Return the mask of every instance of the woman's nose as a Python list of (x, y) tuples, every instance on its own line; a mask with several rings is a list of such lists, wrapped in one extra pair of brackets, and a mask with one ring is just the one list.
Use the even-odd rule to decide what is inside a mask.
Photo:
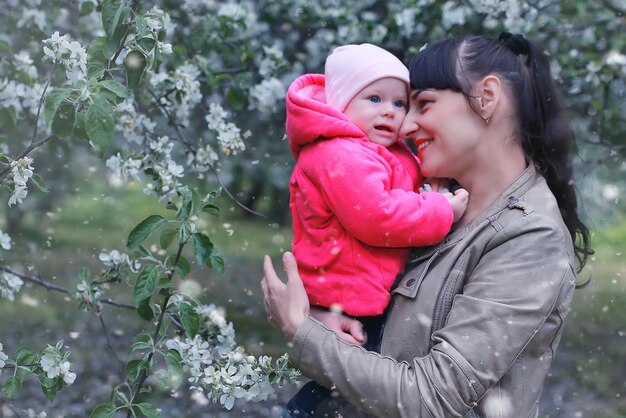
[(415, 138), (418, 131), (419, 131), (420, 127), (415, 117), (409, 113), (405, 117), (401, 126), (399, 132), (401, 138)]

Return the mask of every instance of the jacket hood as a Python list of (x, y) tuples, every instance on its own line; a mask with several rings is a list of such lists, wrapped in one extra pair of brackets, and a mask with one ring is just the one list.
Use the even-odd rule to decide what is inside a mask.
[(302, 147), (320, 138), (351, 137), (364, 140), (369, 142), (365, 134), (342, 113), (326, 103), (325, 92), (325, 77), (321, 74), (306, 74), (294, 80), (287, 91), (286, 102), (287, 117), (286, 122), (286, 132), (292, 154), (297, 159)]

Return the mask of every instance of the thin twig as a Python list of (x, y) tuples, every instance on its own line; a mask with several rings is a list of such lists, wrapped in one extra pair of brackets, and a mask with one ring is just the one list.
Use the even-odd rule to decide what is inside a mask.
[(11, 364), (6, 364), (6, 365), (1, 368), (3, 369), (14, 369), (17, 367), (32, 367), (37, 366), (40, 364), (38, 363), (35, 363), (31, 364), (21, 364), (17, 365)]
[[(46, 92), (52, 81), (56, 68), (56, 64), (54, 64), (51, 71), (51, 74), (47, 80), (39, 100), (36, 117), (34, 125), (34, 129), (29, 146), (21, 153), (12, 160), (19, 160), (27, 155), (35, 149), (44, 144), (56, 136), (52, 135), (49, 136), (40, 141), (36, 141), (41, 110), (45, 98)], [(4, 169), (0, 173), (0, 185), (5, 182), (1, 179), (13, 168), (10, 165)]]
[(191, 152), (196, 152), (195, 148), (192, 143), (187, 140), (181, 131), (178, 124), (170, 112), (165, 105), (161, 103), (161, 101), (156, 94), (150, 87), (146, 82), (144, 85), (159, 107), (163, 110), (167, 117), (169, 122), (173, 125), (179, 138), (180, 142), (184, 144)]
[(106, 325), (103, 318), (102, 313), (99, 309), (96, 314), (99, 318), (108, 346), (110, 350), (118, 361), (120, 363), (123, 365), (125, 364), (118, 356), (112, 345), (107, 329)]
[(253, 210), (249, 208), (235, 198), (224, 184), (221, 179), (217, 171), (213, 165), (209, 163), (209, 167), (220, 185), (229, 197), (239, 206), (243, 209), (248, 212), (259, 216), (267, 219), (267, 216)]
[(38, 120), (39, 122), (41, 108), (43, 104), (46, 92), (49, 86), (50, 85), (56, 69), (56, 64), (53, 64), (52, 71), (51, 69), (51, 74), (48, 79), (44, 87), (41, 97), (40, 97), (38, 106), (33, 135), (31, 139), (31, 145), (36, 141), (38, 130)]
[(110, 283), (117, 283), (121, 282), (121, 278), (118, 276), (117, 276), (104, 280), (95, 280), (90, 283), (93, 285), (100, 285)]
[[(16, 276), (24, 280), (29, 282), (34, 283), (45, 288), (49, 290), (55, 291), (69, 295), (73, 291), (66, 288), (49, 282), (38, 277), (31, 276), (14, 270), (4, 265), (0, 265), (0, 270), (7, 272)], [(107, 299), (99, 299), (100, 302), (108, 304), (114, 306), (128, 309), (135, 310), (135, 306), (129, 304), (117, 302), (109, 298)]]

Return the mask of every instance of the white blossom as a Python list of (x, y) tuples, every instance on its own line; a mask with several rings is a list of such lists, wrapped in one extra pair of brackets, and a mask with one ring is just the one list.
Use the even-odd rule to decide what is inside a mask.
[(14, 301), (15, 293), (19, 292), (24, 282), (17, 276), (5, 271), (0, 274), (0, 296), (10, 301)]
[[(223, 310), (212, 304), (195, 306), (194, 311), (200, 318), (200, 330), (193, 340), (187, 338), (182, 341), (178, 339), (167, 340), (165, 344), (168, 349), (179, 351), (184, 369), (190, 376), (188, 380), (193, 390), (204, 392), (214, 401), (218, 401), (227, 409), (232, 409), (236, 399), (244, 399), (248, 401), (259, 401), (267, 399), (274, 389), (269, 380), (270, 373), (275, 375), (279, 384), (286, 380), (294, 380), (298, 372), (288, 368), (286, 355), (277, 360), (274, 366), (270, 357), (262, 356), (258, 358), (246, 354), (242, 347), (235, 347), (233, 324), (226, 320)], [(183, 299), (178, 299), (177, 303), (181, 303)]]
[(32, 23), (41, 31), (45, 30), (47, 25), (46, 24), (45, 13), (43, 10), (31, 9), (26, 9), (22, 10), (22, 15), (16, 24), (17, 28), (21, 28), (31, 24)]
[(66, 76), (70, 81), (75, 82), (85, 76), (87, 70), (86, 65), (87, 57), (86, 50), (76, 41), (69, 42), (66, 35), (60, 36), (58, 30), (50, 38), (43, 40), (44, 60), (59, 64), (65, 69)]
[(608, 52), (604, 58), (606, 65), (614, 67), (622, 67), (626, 66), (626, 55), (623, 54), (618, 51), (612, 50)]
[(123, 133), (124, 137), (129, 141), (139, 144), (143, 142), (144, 138), (153, 133), (156, 126), (156, 123), (143, 113), (137, 113), (133, 100), (127, 99), (118, 105), (115, 110), (117, 116), (116, 121), (116, 130)]
[(30, 79), (36, 79), (38, 76), (37, 69), (34, 64), (33, 60), (27, 51), (21, 51), (14, 55), (14, 65), (16, 66), (17, 70), (27, 74)]
[(197, 66), (189, 62), (179, 66), (173, 72), (155, 74), (151, 77), (150, 82), (158, 91), (161, 100), (161, 104), (167, 108), (172, 109), (178, 123), (187, 126), (190, 113), (201, 100), (202, 96), (198, 79), (201, 73)]
[(8, 204), (10, 206), (12, 206), (16, 204), (20, 204), (24, 201), (23, 200), (27, 195), (27, 191), (26, 187), (20, 186), (15, 186), (15, 187), (12, 194), (9, 199)]
[(58, 348), (48, 346), (44, 351), (39, 363), (48, 378), (52, 379), (61, 376), (66, 385), (70, 385), (74, 383), (76, 377), (75, 373), (70, 371), (71, 364), (62, 357)]
[(33, 166), (32, 168), (33, 159), (29, 157), (24, 157), (11, 163), (11, 169), (13, 176), (13, 180), (16, 185), (25, 187), (27, 180), (32, 177), (33, 173)]
[(6, 359), (7, 361), (9, 357), (3, 351), (3, 346), (1, 342), (0, 345), (0, 372), (1, 374), (1, 370), (6, 364)]
[(286, 61), (284, 57), (283, 52), (279, 44), (276, 43), (270, 47), (268, 46), (263, 46), (263, 57), (259, 63), (259, 74), (263, 77), (269, 77), (273, 75), (277, 69), (286, 64)]
[(113, 173), (117, 178), (121, 179), (125, 182), (132, 178), (140, 181), (140, 173), (143, 164), (143, 160), (130, 157), (123, 161), (120, 153), (118, 153), (110, 157), (105, 164)]
[(441, 23), (444, 28), (448, 29), (456, 25), (462, 25), (465, 23), (465, 19), (468, 12), (467, 8), (461, 5), (457, 5), (455, 2), (449, 1), (444, 3), (442, 9), (442, 14)]
[(10, 250), (12, 246), (11, 243), (11, 239), (9, 235), (0, 230), (0, 247), (1, 247), (6, 250)]
[(125, 253), (121, 253), (117, 250), (113, 250), (108, 253), (100, 253), (98, 257), (99, 259), (106, 267), (119, 269), (119, 268), (127, 266), (134, 273), (138, 272), (141, 267), (141, 263), (137, 261), (132, 260), (132, 258)]
[(277, 78), (270, 78), (264, 80), (260, 83), (250, 88), (249, 92), (250, 100), (250, 109), (257, 109), (263, 113), (269, 113), (274, 111), (277, 102), (283, 100), (286, 92), (286, 89), (283, 83)]

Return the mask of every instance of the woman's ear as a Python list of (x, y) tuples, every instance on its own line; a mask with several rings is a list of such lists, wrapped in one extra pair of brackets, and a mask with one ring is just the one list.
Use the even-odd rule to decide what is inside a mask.
[(498, 105), (502, 92), (501, 83), (498, 77), (494, 75), (488, 75), (481, 80), (476, 87), (477, 93), (478, 104), (481, 116), (484, 120), (489, 121), (493, 115)]

